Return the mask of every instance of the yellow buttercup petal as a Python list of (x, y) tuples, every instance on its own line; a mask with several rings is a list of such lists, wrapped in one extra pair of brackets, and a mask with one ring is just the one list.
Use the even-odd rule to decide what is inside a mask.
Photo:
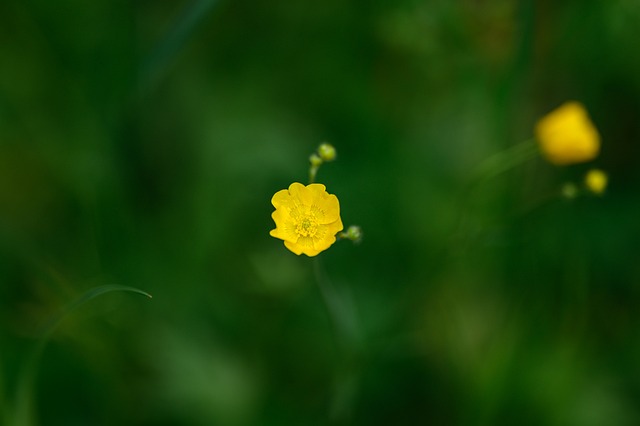
[(273, 196), (271, 201), (273, 206), (277, 209), (283, 206), (288, 206), (291, 202), (291, 196), (288, 190), (284, 189), (277, 192)]
[(299, 245), (297, 243), (293, 243), (289, 241), (284, 241), (284, 246), (297, 255), (303, 254), (302, 253), (303, 248)]
[(343, 230), (344, 228), (343, 224), (340, 218), (338, 218), (338, 220), (332, 223), (326, 225), (327, 229), (327, 232), (334, 235)]
[(293, 242), (297, 241), (298, 235), (295, 231), (295, 221), (290, 217), (288, 213), (282, 211), (282, 210), (277, 210), (272, 213), (273, 221), (280, 225), (270, 232), (270, 235), (276, 238)]
[(313, 200), (313, 194), (308, 188), (303, 185), (299, 183), (292, 183), (289, 187), (289, 192), (293, 201), (296, 205), (300, 205), (308, 207), (312, 204)]
[(334, 222), (340, 218), (339, 214), (340, 212), (339, 202), (336, 196), (327, 194), (330, 196), (318, 199), (317, 199), (311, 207), (311, 211), (316, 215), (317, 219), (320, 224), (328, 224)]
[(313, 248), (319, 251), (323, 251), (327, 249), (334, 243), (335, 243), (336, 239), (335, 235), (330, 234), (322, 238), (318, 238), (314, 237), (313, 240)]
[(308, 185), (306, 188), (307, 190), (314, 198), (315, 199), (328, 197), (330, 195), (326, 192), (326, 188), (325, 185), (316, 183), (315, 183)]

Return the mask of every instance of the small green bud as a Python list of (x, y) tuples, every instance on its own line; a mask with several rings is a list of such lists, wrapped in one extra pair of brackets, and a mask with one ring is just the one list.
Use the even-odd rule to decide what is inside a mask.
[(561, 191), (562, 196), (567, 199), (573, 199), (577, 197), (578, 193), (578, 189), (574, 183), (568, 182), (562, 186)]
[(321, 159), (327, 162), (329, 162), (335, 160), (336, 156), (336, 151), (334, 147), (330, 144), (326, 143), (322, 143), (318, 148), (317, 152)]
[(318, 154), (314, 153), (309, 157), (309, 160), (311, 164), (312, 167), (318, 168), (323, 162), (323, 160)]
[(361, 228), (358, 226), (353, 225), (348, 227), (346, 231), (339, 234), (340, 238), (350, 240), (355, 243), (360, 243), (362, 239), (363, 234)]

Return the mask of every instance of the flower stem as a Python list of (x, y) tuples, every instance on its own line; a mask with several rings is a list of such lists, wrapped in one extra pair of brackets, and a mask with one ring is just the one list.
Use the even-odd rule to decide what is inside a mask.
[(309, 171), (309, 184), (315, 183), (316, 176), (319, 168), (319, 166), (317, 166), (311, 165)]
[(356, 391), (359, 373), (358, 374), (357, 358), (360, 338), (357, 328), (355, 310), (350, 299), (345, 297), (338, 292), (327, 275), (319, 258), (314, 258), (314, 273), (319, 290), (339, 341), (344, 351), (344, 358), (340, 367), (336, 372), (335, 392), (333, 398), (330, 415), (331, 419), (335, 422), (348, 421)]
[(478, 228), (482, 224), (475, 224), (471, 223), (472, 217), (471, 210), (475, 203), (479, 191), (486, 182), (518, 166), (539, 155), (539, 151), (535, 138), (519, 143), (493, 155), (482, 162), (472, 173), (468, 182), (462, 189), (459, 195), (458, 207), (459, 215), (454, 236), (456, 250), (463, 249), (471, 233), (476, 232)]
[(529, 139), (506, 149), (488, 158), (479, 165), (472, 176), (472, 184), (485, 181), (509, 170), (535, 157), (539, 153), (538, 148), (534, 139)]
[(8, 423), (7, 406), (6, 401), (5, 403), (4, 385), (2, 373), (2, 358), (0, 358), (0, 423), (4, 424)]
[(313, 263), (314, 267), (314, 275), (326, 309), (338, 336), (343, 344), (348, 347), (354, 346), (357, 339), (357, 334), (355, 322), (355, 316), (351, 304), (347, 303), (345, 299), (341, 297), (326, 273), (319, 258), (315, 258)]

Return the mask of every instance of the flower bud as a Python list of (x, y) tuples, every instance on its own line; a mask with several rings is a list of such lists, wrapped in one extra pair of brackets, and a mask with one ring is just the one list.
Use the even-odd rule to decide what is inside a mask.
[(562, 196), (567, 199), (573, 199), (577, 197), (578, 193), (578, 189), (574, 183), (568, 182), (562, 186), (561, 191)]
[(312, 167), (317, 168), (323, 163), (323, 160), (318, 154), (314, 153), (310, 155), (309, 160), (311, 164)]
[(346, 232), (341, 233), (341, 238), (347, 239), (353, 241), (354, 243), (358, 243), (361, 242), (363, 234), (361, 228), (361, 227), (353, 225), (349, 226)]
[(587, 172), (585, 179), (585, 185), (589, 191), (597, 195), (602, 195), (606, 189), (608, 181), (608, 177), (606, 173), (601, 170), (597, 169), (592, 169)]
[(325, 161), (325, 162), (329, 162), (335, 160), (336, 156), (336, 151), (334, 147), (330, 144), (326, 143), (322, 143), (318, 148), (317, 152), (321, 159)]

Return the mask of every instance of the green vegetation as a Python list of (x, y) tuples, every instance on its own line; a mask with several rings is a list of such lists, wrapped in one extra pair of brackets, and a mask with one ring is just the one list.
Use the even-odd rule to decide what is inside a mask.
[[(640, 423), (640, 249), (640, 49), (640, 3), (630, 0), (545, 2), (493, 0), (353, 2), (238, 1), (10, 0), (0, 3), (0, 424), (10, 426), (89, 425), (258, 425), (634, 425)], [(336, 160), (322, 166), (314, 178), (339, 198), (342, 223), (361, 226), (361, 244), (340, 240), (314, 258), (294, 255), (268, 233), (273, 228), (271, 196), (294, 182), (308, 183), (310, 155), (324, 141), (336, 147)], [(537, 120), (572, 99), (584, 105), (602, 141), (599, 156), (585, 163), (557, 166), (538, 155), (532, 141)], [(591, 168), (604, 171), (592, 185), (606, 188), (600, 196), (584, 190), (584, 176)], [(43, 341), (42, 330), (57, 320), (55, 330)]]

